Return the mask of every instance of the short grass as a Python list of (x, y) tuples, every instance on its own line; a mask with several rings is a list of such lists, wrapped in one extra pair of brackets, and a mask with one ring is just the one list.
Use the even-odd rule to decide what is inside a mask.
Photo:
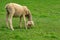
[[(60, 0), (0, 0), (0, 40), (60, 40)], [(14, 18), (13, 20), (13, 24), (15, 29), (16, 30), (12, 31), (6, 27), (5, 19), (6, 15), (5, 6), (7, 3), (11, 3), (9, 2), (14, 2), (19, 4), (28, 6), (28, 7), (31, 11), (35, 25), (35, 26), (30, 29), (27, 29), (27, 30), (24, 28), (20, 29), (18, 25), (19, 25), (19, 18)]]

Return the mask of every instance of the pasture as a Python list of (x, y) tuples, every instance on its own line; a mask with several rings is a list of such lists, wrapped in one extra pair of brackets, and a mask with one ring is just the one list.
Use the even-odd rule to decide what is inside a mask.
[[(0, 0), (0, 40), (60, 40), (60, 0)], [(31, 28), (26, 30), (24, 27), (24, 26), (21, 28), (19, 28), (19, 18), (13, 18), (13, 22), (14, 28), (16, 30), (13, 31), (7, 28), (6, 25), (5, 19), (6, 21), (5, 17), (6, 19), (6, 13), (5, 6), (7, 3), (11, 3), (9, 2), (17, 3), (22, 5), (26, 5), (30, 10), (32, 14), (33, 19), (35, 24), (35, 26)], [(21, 21), (23, 22), (23, 20)], [(24, 24), (25, 23), (23, 23), (23, 24)]]

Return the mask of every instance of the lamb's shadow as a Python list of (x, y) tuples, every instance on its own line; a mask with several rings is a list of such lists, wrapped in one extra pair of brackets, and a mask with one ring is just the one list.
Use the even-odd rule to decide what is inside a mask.
[(16, 26), (15, 25), (14, 29), (24, 29), (24, 27)]
[[(9, 28), (5, 26), (1, 26), (0, 31), (4, 31), (11, 30), (9, 26)], [(16, 26), (12, 28), (16, 29), (14, 30), (19, 29), (26, 29), (25, 27), (21, 27), (21, 28), (18, 26)], [(31, 29), (34, 27), (31, 27), (27, 29)]]

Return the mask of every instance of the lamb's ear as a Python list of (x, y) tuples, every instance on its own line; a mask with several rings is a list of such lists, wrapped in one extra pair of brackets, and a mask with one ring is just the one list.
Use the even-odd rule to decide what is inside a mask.
[(32, 20), (31, 22), (34, 27), (34, 22)]

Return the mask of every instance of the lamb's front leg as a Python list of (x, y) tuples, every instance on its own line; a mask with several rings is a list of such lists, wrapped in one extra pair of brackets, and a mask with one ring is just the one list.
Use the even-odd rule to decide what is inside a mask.
[(23, 15), (25, 27), (27, 30), (26, 19), (25, 15)]

